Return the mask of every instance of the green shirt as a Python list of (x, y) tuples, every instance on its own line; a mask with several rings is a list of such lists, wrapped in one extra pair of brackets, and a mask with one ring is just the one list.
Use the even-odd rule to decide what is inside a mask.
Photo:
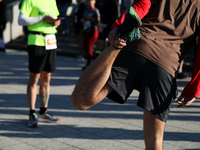
[[(59, 14), (59, 12), (55, 0), (24, 0), (21, 7), (20, 12), (29, 17), (37, 17), (41, 16), (50, 15), (54, 17), (55, 19)], [(28, 26), (28, 30), (30, 31), (34, 31), (49, 34), (53, 34), (57, 32), (56, 28), (57, 26), (49, 24), (45, 22), (41, 21), (41, 22), (31, 25)], [(28, 39), (28, 45), (34, 45), (41, 46), (45, 46), (45, 37), (42, 35), (33, 34), (29, 34)]]

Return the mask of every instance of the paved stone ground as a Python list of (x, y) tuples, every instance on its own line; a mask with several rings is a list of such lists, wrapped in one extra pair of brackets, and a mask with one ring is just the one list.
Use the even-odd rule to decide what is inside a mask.
[[(106, 99), (93, 107), (85, 111), (76, 110), (70, 101), (70, 95), (74, 87), (74, 86), (82, 72), (81, 68), (85, 63), (84, 61), (78, 62), (69, 57), (57, 56), (57, 70), (52, 74), (51, 89), (51, 93), (49, 105), (49, 111), (55, 115), (62, 118), (62, 121), (58, 124), (53, 124), (39, 123), (39, 128), (31, 128), (27, 127), (28, 111), (29, 111), (26, 96), (26, 86), (28, 79), (28, 59), (26, 51), (19, 51), (8, 49), (6, 55), (0, 55), (0, 150), (86, 150), (140, 150), (144, 149), (144, 145), (142, 131), (142, 120), (143, 116), (142, 109), (136, 106), (138, 92), (134, 91), (128, 101), (123, 105), (118, 104)], [(164, 150), (200, 150), (200, 102), (198, 98), (191, 106), (184, 108), (176, 108), (176, 104), (174, 101), (171, 111), (165, 130), (164, 145)], [(190, 79), (189, 77), (187, 80), (177, 80), (179, 94)], [(38, 112), (39, 104), (39, 97), (36, 106)]]

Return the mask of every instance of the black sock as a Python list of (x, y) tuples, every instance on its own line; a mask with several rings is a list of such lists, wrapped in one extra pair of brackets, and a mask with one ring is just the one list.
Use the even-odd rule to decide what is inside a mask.
[(30, 108), (30, 114), (36, 113), (35, 112), (35, 110), (31, 110)]
[(40, 115), (45, 113), (47, 110), (48, 109), (44, 107), (40, 107), (39, 115), (40, 113)]

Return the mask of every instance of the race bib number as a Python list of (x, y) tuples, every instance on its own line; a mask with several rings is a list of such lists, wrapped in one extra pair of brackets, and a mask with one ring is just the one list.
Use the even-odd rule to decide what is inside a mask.
[(46, 45), (45, 46), (46, 50), (50, 50), (58, 48), (57, 47), (56, 38), (54, 34), (48, 34), (50, 35), (45, 35), (45, 43)]

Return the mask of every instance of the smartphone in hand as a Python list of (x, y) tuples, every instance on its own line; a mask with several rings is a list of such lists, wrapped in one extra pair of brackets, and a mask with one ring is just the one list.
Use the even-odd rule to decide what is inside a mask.
[(56, 20), (60, 20), (58, 19), (63, 20), (66, 18), (64, 17), (57, 17)]

